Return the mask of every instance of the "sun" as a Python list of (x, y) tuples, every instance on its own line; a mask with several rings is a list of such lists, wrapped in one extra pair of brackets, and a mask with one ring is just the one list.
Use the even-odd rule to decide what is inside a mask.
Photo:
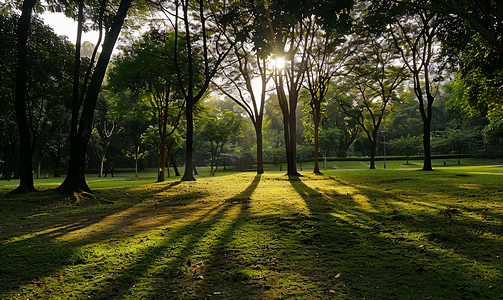
[(275, 59), (275, 67), (278, 69), (284, 69), (286, 64), (285, 60), (281, 57), (279, 57)]

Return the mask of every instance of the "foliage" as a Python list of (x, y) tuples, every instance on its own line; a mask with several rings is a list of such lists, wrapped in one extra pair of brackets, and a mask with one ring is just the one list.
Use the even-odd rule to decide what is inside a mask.
[(421, 150), (422, 146), (422, 137), (420, 136), (414, 136), (408, 135), (407, 137), (403, 137), (403, 136), (398, 139), (392, 140), (388, 144), (393, 148), (395, 148), (401, 151), (408, 157), (412, 155), (417, 155), (417, 153)]
[(198, 134), (200, 138), (210, 144), (211, 161), (210, 162), (210, 175), (213, 177), (218, 167), (218, 162), (223, 149), (226, 144), (236, 139), (242, 135), (242, 128), (243, 120), (241, 116), (229, 110), (220, 111), (216, 109), (203, 118), (202, 118), (198, 124)]

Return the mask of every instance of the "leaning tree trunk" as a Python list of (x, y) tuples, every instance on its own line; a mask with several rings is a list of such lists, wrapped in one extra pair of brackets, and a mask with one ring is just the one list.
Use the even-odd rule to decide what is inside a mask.
[(28, 69), (27, 56), (28, 52), (27, 48), (27, 44), (32, 11), (36, 0), (27, 0), (23, 2), (22, 13), (18, 21), (17, 62), (15, 97), (15, 103), (14, 103), (20, 138), (20, 152), (21, 156), (20, 177), (20, 183), (18, 187), (10, 193), (17, 193), (22, 194), (24, 193), (35, 192), (32, 170), (32, 163), (33, 149), (30, 137), (29, 128), (26, 112), (27, 102), (26, 104), (27, 74)]
[(86, 182), (84, 173), (85, 169), (85, 159), (87, 146), (91, 135), (94, 112), (101, 87), (113, 49), (120, 33), (123, 24), (130, 6), (133, 0), (122, 0), (115, 16), (110, 30), (107, 35), (89, 85), (84, 102), (77, 134), (75, 138), (76, 151), (70, 155), (75, 155), (75, 161), (69, 165), (69, 170), (65, 180), (58, 189), (63, 193), (67, 194), (71, 194), (75, 192), (92, 192)]
[(176, 155), (170, 155), (170, 158), (171, 164), (175, 172), (175, 176), (181, 176), (178, 169), (175, 158), (173, 157)]

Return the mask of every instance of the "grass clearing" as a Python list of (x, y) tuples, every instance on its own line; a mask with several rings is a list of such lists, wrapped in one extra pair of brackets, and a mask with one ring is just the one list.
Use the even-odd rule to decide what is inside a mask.
[(47, 189), (57, 186), (57, 180), (36, 183), (40, 193), (26, 197), (6, 194), (12, 187), (1, 182), (0, 195), (0, 299), (207, 299), (500, 299), (503, 294), (503, 169), (501, 165), (438, 166), (434, 172), (421, 172), (415, 169), (339, 171), (334, 168), (319, 175), (303, 172), (301, 177), (289, 177), (281, 173), (269, 172), (265, 174), (240, 173), (188, 182), (173, 181), (154, 183), (148, 180), (131, 180), (126, 177), (103, 180), (89, 180), (95, 195), (63, 197)]

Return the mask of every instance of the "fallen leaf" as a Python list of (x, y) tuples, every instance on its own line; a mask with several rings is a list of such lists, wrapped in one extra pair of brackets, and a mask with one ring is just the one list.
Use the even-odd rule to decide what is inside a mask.
[(335, 279), (338, 279), (341, 275), (341, 273), (339, 273), (335, 275)]

